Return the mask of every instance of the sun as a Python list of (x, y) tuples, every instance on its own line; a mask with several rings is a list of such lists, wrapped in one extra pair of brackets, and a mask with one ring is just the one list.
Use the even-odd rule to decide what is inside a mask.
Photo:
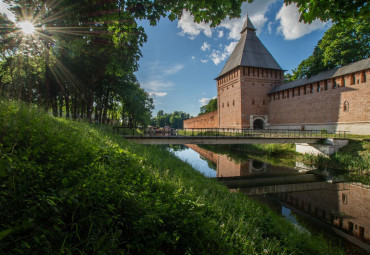
[(26, 22), (19, 22), (18, 25), (21, 29), (24, 34), (26, 34), (30, 35), (34, 34), (35, 30), (35, 29), (34, 25), (30, 22), (28, 21), (24, 21)]

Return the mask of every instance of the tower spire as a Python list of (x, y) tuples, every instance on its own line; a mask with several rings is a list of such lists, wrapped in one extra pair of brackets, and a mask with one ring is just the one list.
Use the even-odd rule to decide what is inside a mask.
[(254, 26), (249, 18), (249, 16), (247, 13), (247, 18), (240, 33), (241, 34), (242, 34), (247, 30), (255, 31), (257, 30)]

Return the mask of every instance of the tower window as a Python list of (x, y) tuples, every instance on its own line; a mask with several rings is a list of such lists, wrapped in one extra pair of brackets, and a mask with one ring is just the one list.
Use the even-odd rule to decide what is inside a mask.
[(317, 86), (317, 92), (320, 92), (321, 90), (320, 83), (318, 81)]
[(356, 81), (355, 74), (351, 74), (351, 80), (350, 84), (353, 85), (357, 82)]
[(334, 89), (338, 87), (335, 79), (333, 79), (332, 84), (333, 82), (332, 88)]
[(233, 100), (233, 106), (235, 106), (235, 100)]
[(366, 82), (366, 73), (364, 70), (361, 75), (361, 81), (362, 83)]
[(345, 78), (346, 77), (342, 76), (342, 86), (345, 87), (346, 86), (345, 82)]
[(327, 80), (325, 80), (324, 85), (324, 90), (328, 90), (328, 85)]
[(266, 103), (264, 98), (263, 101), (263, 105), (267, 104)]
[(295, 95), (295, 90), (294, 92), (295, 89), (293, 87), (292, 92), (292, 97), (296, 96)]
[(255, 101), (256, 100), (252, 99), (252, 105), (255, 105)]

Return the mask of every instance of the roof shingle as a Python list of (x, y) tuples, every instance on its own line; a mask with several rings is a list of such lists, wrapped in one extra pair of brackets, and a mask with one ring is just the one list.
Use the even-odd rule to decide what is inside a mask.
[(239, 41), (234, 50), (228, 59), (220, 74), (216, 79), (230, 71), (239, 66), (245, 66), (265, 68), (271, 69), (282, 70), (282, 69), (276, 61), (271, 54), (264, 46), (255, 33), (255, 29), (248, 16), (246, 21), (241, 32), (241, 37)]
[(274, 87), (269, 93), (269, 94), (289, 89), (308, 84), (314, 83), (320, 81), (329, 79), (356, 72), (367, 69), (370, 69), (370, 58), (368, 58), (350, 64), (342, 67), (336, 68), (326, 71), (320, 73), (309, 78), (304, 78), (283, 84)]

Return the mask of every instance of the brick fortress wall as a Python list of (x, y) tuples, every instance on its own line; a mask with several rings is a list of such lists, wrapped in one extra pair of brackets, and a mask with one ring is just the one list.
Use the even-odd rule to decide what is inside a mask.
[(304, 85), (299, 87), (278, 92), (269, 95), (269, 116), (270, 128), (283, 128), (300, 129), (303, 127), (306, 129), (327, 129), (328, 131), (349, 130), (353, 133), (366, 133), (370, 125), (370, 70), (367, 70), (331, 79)]
[(218, 126), (218, 112), (216, 111), (213, 112), (201, 115), (197, 117), (186, 120), (183, 121), (184, 128), (217, 128)]

